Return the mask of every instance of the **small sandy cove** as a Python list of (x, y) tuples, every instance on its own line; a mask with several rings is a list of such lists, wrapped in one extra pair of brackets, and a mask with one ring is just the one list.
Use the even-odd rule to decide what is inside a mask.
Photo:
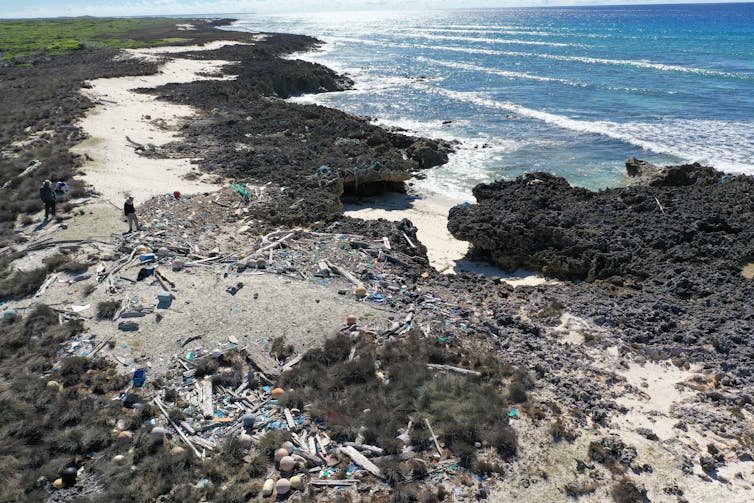
[(136, 88), (152, 88), (170, 83), (183, 83), (199, 80), (233, 78), (220, 76), (220, 69), (227, 61), (211, 60), (203, 61), (169, 57), (170, 53), (201, 50), (211, 50), (238, 42), (220, 41), (198, 46), (166, 47), (130, 50), (125, 51), (125, 57), (166, 60), (155, 75), (96, 79), (88, 83), (92, 86), (82, 91), (97, 104), (79, 124), (91, 137), (75, 147), (74, 152), (88, 156), (83, 168), (83, 179), (107, 201), (119, 206), (127, 195), (132, 195), (138, 204), (156, 195), (175, 192), (193, 193), (217, 190), (220, 186), (200, 180), (190, 181), (182, 177), (192, 171), (191, 159), (154, 159), (139, 155), (126, 137), (138, 143), (159, 146), (177, 139), (176, 130), (183, 121), (190, 120), (197, 112), (192, 107), (160, 101), (151, 95), (134, 92)]
[(465, 272), (490, 276), (499, 277), (513, 286), (530, 286), (548, 283), (545, 278), (529, 271), (518, 271), (512, 274), (506, 274), (499, 268), (481, 263), (469, 261), (465, 257), (469, 248), (469, 243), (457, 239), (451, 235), (447, 228), (448, 213), (451, 207), (465, 202), (440, 194), (409, 195), (397, 193), (361, 199), (356, 203), (344, 205), (344, 214), (355, 218), (370, 219), (384, 218), (395, 222), (407, 217), (416, 226), (418, 239), (427, 247), (427, 254), (431, 265), (439, 272), (450, 274)]

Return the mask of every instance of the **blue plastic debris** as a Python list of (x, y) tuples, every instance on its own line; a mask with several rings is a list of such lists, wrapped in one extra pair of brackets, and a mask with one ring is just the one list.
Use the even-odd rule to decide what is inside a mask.
[(140, 387), (144, 385), (146, 380), (146, 370), (144, 369), (138, 369), (134, 371), (133, 377), (133, 381), (134, 387)]
[(148, 253), (146, 254), (142, 254), (139, 258), (141, 262), (147, 262), (151, 261), (156, 260), (157, 256), (153, 253)]
[(508, 415), (508, 417), (512, 417), (512, 418), (517, 416), (518, 415), (518, 411), (516, 408), (512, 408), (510, 412), (506, 415)]

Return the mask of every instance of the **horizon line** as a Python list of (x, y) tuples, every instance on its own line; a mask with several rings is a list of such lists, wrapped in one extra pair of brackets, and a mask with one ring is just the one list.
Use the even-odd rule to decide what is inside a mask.
[(95, 15), (89, 14), (34, 17), (0, 17), (0, 21), (25, 20), (75, 19), (88, 17), (98, 19), (117, 18), (185, 18), (193, 16), (203, 17), (220, 17), (255, 14), (260, 15), (271, 15), (304, 13), (309, 14), (341, 12), (420, 12), (466, 10), (504, 10), (572, 8), (577, 9), (627, 7), (656, 7), (685, 5), (692, 6), (715, 5), (739, 5), (754, 4), (751, 0), (701, 1), (697, 2), (684, 0), (676, 2), (668, 1), (655, 2), (651, 1), (645, 2), (636, 2), (601, 4), (591, 4), (585, 3), (577, 4), (516, 6), (457, 7), (401, 9), (394, 7), (389, 7), (373, 9), (324, 9), (289, 11), (275, 11), (255, 10), (232, 12), (204, 12), (182, 13), (149, 14), (113, 15)]

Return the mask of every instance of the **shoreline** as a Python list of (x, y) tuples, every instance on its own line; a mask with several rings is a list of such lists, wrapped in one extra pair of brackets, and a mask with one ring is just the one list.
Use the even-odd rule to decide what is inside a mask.
[[(630, 479), (656, 502), (671, 489), (695, 501), (751, 495), (750, 464), (728, 435), (752, 419), (750, 404), (741, 403), (740, 418), (724, 416), (720, 400), (734, 400), (734, 392), (746, 389), (734, 376), (721, 376), (703, 360), (688, 366), (684, 355), (646, 356), (665, 347), (630, 341), (621, 330), (630, 323), (620, 317), (639, 314), (615, 308), (629, 301), (623, 290), (606, 293), (587, 283), (553, 282), (547, 288), (515, 289), (501, 283), (525, 284), (533, 278), (520, 274), (506, 277), (499, 268), (464, 261), (468, 243), (454, 239), (447, 230), (447, 210), (463, 201), (432, 193), (386, 193), (358, 198), (338, 213), (371, 220), (365, 223), (342, 219), (316, 229), (276, 223), (252, 213), (266, 195), (260, 190), (247, 201), (217, 179), (192, 185), (180, 176), (193, 171), (190, 159), (140, 157), (124, 139), (128, 127), (134, 141), (154, 143), (157, 149), (179, 137), (174, 131), (192, 109), (128, 90), (125, 82), (162, 81), (225, 62), (174, 58), (152, 76), (115, 78), (96, 83), (94, 91), (108, 89), (126, 101), (120, 106), (104, 101), (93, 110), (95, 132), (86, 129), (101, 149), (85, 151), (96, 160), (85, 165), (86, 180), (102, 193), (102, 200), (119, 204), (126, 190), (136, 191), (137, 202), (184, 187), (226, 187), (205, 197), (154, 198), (142, 207), (144, 221), (166, 223), (128, 236), (114, 235), (103, 251), (85, 242), (63, 253), (101, 262), (109, 275), (128, 263), (110, 283), (93, 281), (94, 293), (84, 294), (82, 284), (61, 273), (39, 300), (70, 314), (81, 312), (96, 344), (108, 337), (119, 343), (100, 352), (128, 370), (147, 366), (152, 376), (177, 370), (177, 388), (184, 385), (181, 375), (194, 363), (177, 357), (197, 347), (208, 352), (231, 344), (246, 348), (255, 357), (273, 361), (268, 340), (277, 335), (288, 338), (299, 357), (336, 331), (344, 332), (343, 321), (353, 314), (358, 320), (358, 332), (347, 332), (354, 338), (409, 342), (412, 329), (420, 340), (458, 352), (445, 361), (457, 369), (486, 370), (483, 352), (497, 365), (520, 369), (530, 380), (528, 403), (511, 400), (504, 382), (495, 393), (505, 397), (504, 412), (515, 406), (518, 413), (500, 418), (513, 431), (521, 450), (512, 458), (489, 458), (490, 445), (469, 448), (501, 465), (500, 475), (469, 470), (492, 501), (504, 495), (523, 500), (570, 501), (569, 488), (586, 488), (579, 501), (606, 501), (613, 482)], [(139, 307), (150, 307), (162, 287), (173, 294), (173, 306), (135, 318), (139, 330), (126, 333), (110, 318), (95, 318), (91, 309), (98, 300), (138, 299)], [(157, 255), (155, 261), (175, 284), (171, 286), (148, 281), (134, 282), (141, 259), (133, 254), (143, 243)], [(698, 462), (707, 444), (723, 452), (714, 473)], [(438, 275), (408, 249), (412, 238), (424, 244)], [(88, 215), (75, 215), (68, 230), (50, 229), (58, 236), (86, 230)], [(418, 231), (407, 231), (373, 218), (411, 219)], [(459, 456), (447, 436), (436, 448), (440, 455)], [(461, 488), (457, 475), (468, 473), (454, 467), (447, 480)], [(128, 162), (125, 168), (109, 156), (118, 148)], [(354, 347), (349, 360), (361, 361), (368, 351)], [(552, 428), (557, 425), (576, 439), (556, 438)], [(366, 377), (386, 377), (368, 361)], [(433, 463), (433, 448), (415, 453)], [(68, 355), (85, 356), (78, 341)], [(603, 446), (604, 459), (593, 455), (593, 445)], [(357, 283), (363, 282), (367, 296), (356, 295)], [(403, 351), (422, 365), (422, 354)], [(294, 150), (305, 144), (283, 139)], [(388, 373), (391, 382), (400, 383), (401, 375)], [(359, 481), (383, 489), (382, 481)], [(165, 129), (152, 123), (160, 118), (168, 125)], [(218, 148), (232, 150), (235, 145), (223, 142)], [(304, 419), (300, 409), (292, 408), (294, 417)], [(263, 143), (258, 137), (248, 143), (255, 147)], [(156, 397), (163, 392), (150, 382)], [(714, 426), (724, 424), (724, 436)]]

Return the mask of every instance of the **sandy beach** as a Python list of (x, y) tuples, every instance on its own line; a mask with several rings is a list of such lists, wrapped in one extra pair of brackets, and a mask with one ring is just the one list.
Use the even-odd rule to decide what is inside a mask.
[(159, 146), (177, 140), (176, 131), (184, 121), (190, 120), (197, 112), (191, 107), (158, 100), (153, 96), (136, 92), (137, 88), (152, 88), (171, 83), (183, 83), (199, 80), (233, 78), (220, 76), (220, 70), (228, 61), (211, 60), (205, 61), (166, 57), (170, 53), (201, 50), (210, 50), (237, 43), (230, 41), (209, 43), (202, 46), (163, 47), (125, 51), (128, 57), (149, 59), (167, 58), (159, 72), (154, 75), (98, 79), (89, 82), (91, 87), (82, 91), (98, 105), (78, 124), (91, 136), (73, 150), (87, 157), (87, 162), (83, 165), (84, 179), (104, 200), (119, 206), (126, 195), (132, 195), (138, 204), (158, 194), (211, 192), (221, 186), (205, 176), (190, 181), (184, 177), (195, 169), (188, 158), (150, 158), (139, 154), (129, 139), (138, 144)]

